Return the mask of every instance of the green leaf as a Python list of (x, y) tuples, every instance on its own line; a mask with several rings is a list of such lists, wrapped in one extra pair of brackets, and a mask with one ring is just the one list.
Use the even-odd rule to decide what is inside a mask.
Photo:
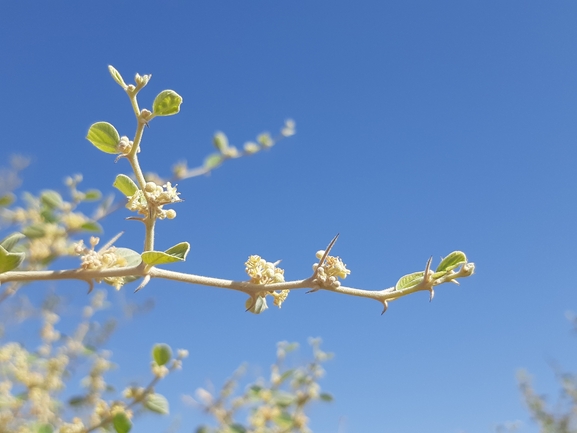
[(159, 116), (166, 116), (173, 115), (179, 112), (181, 104), (183, 100), (182, 97), (172, 90), (165, 90), (158, 94), (153, 103), (153, 111), (154, 115)]
[(288, 379), (294, 374), (295, 370), (293, 369), (289, 369), (282, 374), (279, 379), (279, 383), (283, 383), (284, 381)]
[(256, 314), (260, 314), (268, 308), (265, 296), (257, 296), (256, 298), (250, 297), (245, 303), (245, 308), (250, 312)]
[(84, 223), (79, 227), (83, 230), (89, 232), (101, 233), (103, 231), (101, 225), (94, 221), (89, 221)]
[(243, 426), (240, 424), (236, 423), (231, 425), (230, 426), (230, 431), (233, 433), (246, 433), (247, 431), (247, 429)]
[(133, 250), (126, 248), (122, 247), (118, 247), (117, 249), (116, 247), (116, 254), (120, 256), (125, 258), (127, 262), (127, 267), (131, 267), (138, 266), (141, 262), (141, 258), (139, 253)]
[(6, 237), (1, 241), (0, 242), (0, 246), (4, 247), (5, 250), (9, 252), (12, 251), (13, 247), (21, 240), (25, 238), (24, 234), (17, 232), (13, 232), (15, 233), (12, 233)]
[(156, 394), (149, 394), (144, 402), (144, 407), (151, 411), (164, 415), (169, 415), (169, 404), (167, 399), (163, 395), (154, 393)]
[(25, 257), (25, 253), (15, 253), (9, 252), (2, 246), (0, 246), (0, 273), (8, 272), (16, 268), (21, 264)]
[(410, 288), (415, 286), (420, 283), (423, 279), (424, 271), (419, 271), (421, 272), (417, 272), (410, 274), (406, 275), (399, 279), (395, 287), (396, 290), (401, 290)]
[(204, 161), (204, 168), (208, 170), (211, 170), (221, 165), (224, 159), (222, 155), (220, 154), (210, 154)]
[(83, 405), (87, 403), (88, 402), (86, 396), (73, 396), (68, 400), (68, 404), (73, 407), (78, 407)]
[(226, 135), (222, 132), (218, 131), (220, 132), (216, 132), (213, 138), (213, 143), (219, 152), (224, 153), (224, 152), (229, 146), (228, 139)]
[(43, 424), (39, 426), (36, 432), (39, 433), (53, 433), (53, 426), (49, 424)]
[(273, 390), (272, 393), (273, 397), (275, 401), (278, 406), (285, 407), (289, 406), (295, 401), (296, 397), (296, 396), (288, 392), (280, 390)]
[(36, 224), (33, 224), (29, 226), (23, 228), (22, 233), (27, 237), (31, 239), (38, 238), (45, 236), (45, 233), (44, 224), (40, 223)]
[(287, 412), (283, 412), (278, 416), (273, 419), (276, 425), (283, 429), (287, 429), (293, 426), (293, 420), (292, 416), (288, 413)]
[(183, 242), (174, 246), (163, 252), (157, 251), (148, 251), (141, 254), (142, 260), (145, 263), (149, 265), (155, 265), (171, 263), (185, 260), (191, 245), (187, 242)]
[(110, 73), (112, 77), (115, 81), (118, 84), (124, 89), (126, 90), (127, 86), (124, 81), (121, 75), (113, 66), (109, 65), (108, 68)]
[(454, 251), (444, 258), (441, 262), (436, 269), (436, 272), (448, 272), (454, 269), (467, 262), (466, 256), (463, 252), (459, 251)]
[(91, 345), (84, 345), (83, 348), (83, 353), (85, 356), (89, 356), (95, 354), (97, 351), (96, 347)]
[(59, 218), (51, 209), (45, 208), (40, 213), (41, 216), (43, 221), (49, 223), (53, 223), (59, 220)]
[(156, 364), (160, 366), (164, 365), (171, 360), (172, 356), (172, 352), (171, 347), (166, 344), (162, 343), (154, 345), (152, 352), (152, 357)]
[(155, 265), (171, 263), (178, 261), (183, 261), (173, 257), (163, 252), (159, 251), (146, 251), (141, 254), (142, 261), (148, 265)]
[(93, 190), (89, 190), (84, 193), (84, 201), (96, 201), (101, 199), (102, 195), (100, 191), (95, 189), (91, 189)]
[(41, 202), (46, 206), (51, 209), (58, 209), (62, 206), (63, 202), (62, 196), (58, 192), (51, 190), (45, 190), (41, 192), (40, 197)]
[(97, 122), (90, 127), (86, 137), (94, 146), (105, 153), (116, 154), (120, 153), (116, 148), (120, 140), (119, 134), (112, 124), (105, 122)]
[(190, 244), (187, 242), (181, 242), (166, 250), (165, 249), (165, 253), (170, 255), (171, 256), (180, 258), (183, 262), (185, 260), (188, 253), (190, 249)]
[(113, 184), (113, 186), (116, 188), (127, 197), (131, 197), (138, 191), (138, 187), (133, 180), (129, 177), (123, 174), (118, 174)]
[(251, 385), (249, 389), (249, 392), (252, 397), (254, 397), (258, 396), (261, 391), (262, 391), (263, 387), (258, 385)]
[(119, 412), (114, 415), (113, 421), (113, 425), (116, 433), (127, 433), (132, 429), (132, 424), (130, 420), (124, 412)]
[(269, 148), (274, 145), (274, 142), (269, 133), (262, 133), (257, 137), (257, 141), (261, 146), (265, 148)]
[(331, 402), (333, 401), (333, 397), (331, 394), (327, 393), (321, 393), (319, 396), (320, 400), (327, 402)]
[(12, 193), (8, 193), (0, 197), (0, 207), (6, 207), (10, 205), (14, 202), (16, 197)]
[[(131, 267), (138, 266), (142, 261), (139, 253), (133, 250), (126, 248), (120, 247), (116, 249), (116, 254), (122, 257), (124, 257), (127, 263), (127, 267)], [(128, 276), (123, 278), (123, 284), (127, 284), (140, 278), (142, 278), (138, 276)], [(111, 285), (115, 285), (116, 279), (109, 278), (105, 278), (104, 282)]]

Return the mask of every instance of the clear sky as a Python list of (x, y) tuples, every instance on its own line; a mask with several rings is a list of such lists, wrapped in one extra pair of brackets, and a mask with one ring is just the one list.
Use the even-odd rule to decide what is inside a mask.
[[(334, 250), (352, 270), (346, 285), (374, 290), (392, 286), (404, 274), (423, 269), (426, 259), (462, 249), (477, 266), (476, 275), (458, 286), (441, 286), (431, 304), (425, 292), (394, 302), (383, 317), (379, 303), (322, 292), (294, 291), (280, 310), (271, 308), (259, 317), (244, 312), (244, 296), (222, 290), (155, 281), (136, 295), (129, 286), (123, 295), (129, 302), (155, 298), (156, 309), (121, 328), (109, 345), (121, 367), (115, 374), (119, 386), (147, 378), (150, 346), (161, 341), (191, 351), (183, 371), (165, 381), (157, 390), (168, 396), (185, 432), (200, 422), (202, 416), (181, 404), (178, 397), (212, 381), (218, 385), (244, 360), (268, 370), (278, 340), (300, 341), (305, 357), (307, 336), (322, 336), (325, 349), (337, 353), (321, 385), (335, 396), (333, 404), (316, 406), (312, 414), (314, 432), (482, 433), (505, 421), (523, 421), (522, 432), (536, 432), (517, 390), (515, 373), (525, 367), (535, 376), (537, 389), (554, 399), (558, 394), (551, 362), (571, 371), (577, 359), (576, 342), (564, 313), (577, 310), (576, 277), (577, 2), (567, 1), (488, 0), (482, 1), (210, 1), (186, 2), (3, 2), (0, 6), (0, 94), (1, 166), (15, 151), (30, 156), (34, 163), (25, 173), (25, 189), (35, 192), (48, 187), (63, 190), (63, 177), (82, 171), (85, 186), (110, 191), (116, 173), (129, 173), (127, 164), (97, 150), (83, 137), (94, 121), (111, 121), (124, 136), (134, 133), (134, 119), (127, 97), (108, 75), (107, 64), (112, 64), (129, 80), (137, 73), (154, 75), (140, 99), (148, 107), (159, 90), (173, 89), (185, 98), (179, 115), (155, 120), (145, 134), (141, 159), (144, 169), (168, 175), (172, 164), (184, 158), (194, 167), (211, 151), (211, 134), (222, 129), (238, 147), (264, 130), (276, 132), (286, 118), (295, 118), (298, 134), (265, 153), (227, 163), (209, 176), (184, 181), (177, 219), (158, 223), (158, 248), (189, 240), (192, 246), (187, 262), (170, 269), (226, 278), (245, 279), (244, 262), (253, 253), (272, 261), (281, 259), (288, 279), (307, 278), (316, 253), (338, 232), (341, 236)], [(124, 220), (129, 211), (121, 211), (103, 223), (108, 237), (124, 229), (121, 245), (141, 249), (142, 226)], [(146, 416), (135, 431), (157, 432), (171, 420)], [(85, 286), (64, 286), (62, 290), (83, 301)], [(48, 286), (42, 284), (25, 288), (31, 296)]]

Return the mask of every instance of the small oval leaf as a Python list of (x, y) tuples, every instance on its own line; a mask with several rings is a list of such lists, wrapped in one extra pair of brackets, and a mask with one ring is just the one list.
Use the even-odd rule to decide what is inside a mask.
[(89, 190), (84, 193), (84, 201), (96, 201), (101, 199), (102, 195), (100, 191), (95, 189), (91, 190)]
[(219, 132), (216, 132), (213, 138), (213, 143), (219, 152), (224, 153), (225, 151), (229, 146), (228, 139), (226, 135), (222, 132), (218, 131)]
[(399, 279), (395, 287), (396, 290), (401, 290), (410, 288), (415, 286), (423, 280), (424, 273), (425, 272), (421, 271), (410, 274), (404, 276)]
[(73, 407), (77, 407), (82, 406), (88, 403), (89, 401), (87, 397), (85, 396), (73, 396), (68, 400), (68, 404)]
[(163, 252), (157, 251), (148, 251), (141, 254), (142, 261), (148, 265), (157, 265), (177, 262), (185, 260), (191, 245), (187, 242), (183, 242), (174, 246)]
[(138, 189), (138, 188), (134, 181), (129, 177), (123, 174), (118, 174), (113, 184), (113, 186), (127, 197), (130, 197), (134, 195)]
[(53, 429), (52, 425), (48, 424), (43, 424), (37, 427), (39, 428), (36, 431), (36, 433), (53, 433), (54, 430)]
[(178, 258), (183, 261), (185, 260), (188, 253), (190, 249), (190, 244), (187, 242), (181, 242), (166, 250), (165, 249), (165, 253), (176, 258)]
[(158, 413), (164, 415), (169, 415), (169, 403), (167, 399), (163, 395), (154, 393), (156, 394), (149, 394), (144, 402), (144, 407), (153, 412)]
[(0, 197), (0, 207), (6, 207), (10, 205), (14, 202), (16, 197), (12, 193), (8, 193), (1, 196)]
[[(115, 250), (116, 254), (122, 257), (126, 260), (126, 267), (134, 267), (139, 265), (142, 261), (139, 253), (133, 250), (124, 247), (120, 247)], [(141, 278), (140, 276), (128, 276), (122, 278), (123, 285)], [(104, 281), (106, 283), (112, 285), (116, 287), (117, 280), (113, 278), (105, 278)]]
[(287, 407), (294, 403), (297, 397), (289, 392), (281, 390), (273, 390), (272, 392), (272, 396), (276, 405), (280, 406), (281, 407)]
[(25, 238), (24, 234), (17, 232), (13, 232), (15, 233), (12, 233), (6, 237), (1, 241), (0, 242), (0, 246), (4, 247), (5, 250), (9, 252), (12, 251), (13, 247), (21, 240)]
[(97, 122), (90, 127), (86, 137), (94, 146), (105, 153), (116, 154), (121, 153), (116, 148), (120, 138), (119, 134), (112, 124), (105, 122)]
[(223, 160), (223, 156), (220, 154), (210, 154), (204, 161), (204, 168), (208, 170), (211, 170), (217, 167), (222, 164)]
[(58, 209), (62, 206), (63, 202), (62, 196), (58, 192), (51, 190), (45, 190), (41, 192), (40, 197), (41, 202), (46, 206), (51, 209)]
[(27, 237), (31, 239), (38, 238), (45, 236), (45, 231), (44, 224), (40, 223), (36, 224), (33, 224), (22, 229), (22, 233)]
[(148, 251), (141, 254), (142, 261), (146, 264), (152, 266), (164, 264), (173, 263), (179, 261), (183, 260), (169, 255), (164, 252), (156, 251)]
[(281, 414), (274, 418), (274, 423), (279, 427), (282, 429), (288, 429), (294, 425), (293, 417), (287, 412), (282, 412)]
[(172, 90), (164, 90), (158, 94), (153, 103), (153, 111), (154, 115), (159, 116), (166, 116), (173, 115), (179, 112), (181, 104), (183, 100), (182, 97)]
[(4, 247), (0, 246), (0, 273), (8, 272), (16, 268), (21, 264), (25, 257), (25, 254), (21, 252), (17, 253), (8, 252)]
[(40, 215), (43, 221), (49, 223), (54, 223), (60, 220), (61, 217), (56, 215), (52, 210), (48, 209), (45, 209), (40, 212)]
[(233, 433), (247, 433), (247, 430), (243, 425), (237, 423), (230, 425), (230, 431)]
[(111, 65), (109, 65), (108, 68), (110, 73), (112, 77), (118, 85), (119, 84), (125, 91), (127, 87), (120, 73)]
[(258, 296), (255, 298), (251, 297), (245, 302), (245, 306), (246, 310), (254, 314), (260, 314), (265, 311), (268, 307), (265, 296)]
[(89, 232), (98, 233), (102, 233), (102, 227), (97, 222), (93, 221), (89, 221), (84, 223), (79, 227), (83, 230)]
[(152, 356), (157, 365), (161, 366), (164, 365), (171, 360), (172, 356), (172, 350), (167, 344), (162, 343), (154, 345), (152, 352)]
[(441, 262), (436, 269), (436, 272), (448, 272), (467, 262), (467, 259), (465, 253), (458, 251), (454, 251), (444, 258)]
[(130, 420), (124, 412), (119, 412), (114, 415), (113, 422), (113, 426), (116, 432), (117, 433), (127, 433), (132, 429), (132, 424)]

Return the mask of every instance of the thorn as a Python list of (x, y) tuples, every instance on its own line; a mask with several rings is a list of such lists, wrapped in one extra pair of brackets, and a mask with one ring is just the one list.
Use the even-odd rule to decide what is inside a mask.
[(120, 232), (112, 238), (104, 245), (97, 251), (99, 252), (103, 252), (109, 248), (123, 235), (124, 231), (122, 231)]
[(430, 291), (430, 297), (429, 302), (431, 302), (433, 300), (434, 296), (434, 290), (431, 286), (431, 289), (429, 289)]
[(432, 260), (433, 257), (431, 256), (427, 262), (425, 272), (425, 279), (427, 279), (429, 275), (430, 269), (430, 267)]
[(145, 275), (143, 279), (143, 282), (135, 289), (134, 293), (138, 292), (139, 291), (147, 285), (151, 278), (150, 275)]
[(383, 311), (381, 313), (382, 316), (387, 310), (388, 308), (388, 303), (385, 299), (385, 301), (383, 301), (384, 307)]
[(114, 161), (115, 164), (121, 159), (126, 157), (126, 155), (122, 154), (121, 154), (117, 156)]
[(304, 293), (307, 294), (316, 292), (320, 290), (320, 287), (316, 288), (314, 288)]
[(450, 280), (450, 282), (460, 286), (460, 283), (456, 280)]
[(87, 282), (89, 286), (89, 288), (87, 294), (89, 294), (93, 291), (94, 287), (94, 283), (92, 279)]
[(337, 234), (332, 240), (327, 247), (324, 254), (323, 255), (319, 262), (319, 266), (321, 266), (324, 262), (324, 261), (329, 254), (331, 250), (336, 242), (340, 234), (338, 232)]

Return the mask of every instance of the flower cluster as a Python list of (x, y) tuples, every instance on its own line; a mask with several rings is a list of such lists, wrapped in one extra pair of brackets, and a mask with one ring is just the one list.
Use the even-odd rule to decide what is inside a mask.
[[(99, 244), (100, 239), (94, 236), (90, 238), (91, 249), (86, 248), (82, 239), (75, 244), (75, 253), (81, 257), (81, 269), (86, 270), (100, 270), (126, 267), (128, 264), (126, 258), (118, 254), (116, 247), (111, 246), (98, 251), (94, 250), (95, 246)], [(106, 282), (112, 285), (118, 290), (124, 285), (124, 277), (111, 277), (106, 278)], [(102, 280), (96, 280), (99, 282)]]
[[(277, 267), (277, 266), (280, 261), (274, 263), (268, 262), (257, 255), (251, 255), (245, 264), (245, 270), (251, 279), (250, 282), (254, 284), (264, 285), (284, 282), (284, 270)], [(271, 291), (262, 292), (260, 296), (264, 297), (268, 294), (274, 298), (274, 305), (280, 308), (288, 296), (290, 290), (283, 290), (279, 292)]]
[[(315, 283), (319, 286), (325, 288), (336, 288), (340, 286), (339, 278), (343, 279), (352, 272), (346, 268), (346, 266), (339, 257), (327, 255), (323, 263), (316, 263), (312, 266), (315, 273)], [(316, 253), (316, 257), (320, 260), (326, 252), (322, 250)]]
[(257, 255), (251, 255), (245, 263), (246, 267), (245, 271), (251, 279), (250, 282), (254, 284), (264, 285), (284, 282), (284, 270), (275, 266), (280, 262), (272, 263), (268, 262)]
[(172, 219), (176, 217), (176, 212), (172, 209), (164, 210), (163, 206), (167, 204), (180, 202), (179, 193), (176, 188), (177, 187), (168, 182), (162, 186), (150, 181), (146, 183), (144, 191), (138, 190), (132, 196), (128, 197), (128, 201), (126, 206), (129, 210), (137, 212), (147, 217), (149, 214), (149, 206), (153, 209), (157, 218), (162, 219)]

